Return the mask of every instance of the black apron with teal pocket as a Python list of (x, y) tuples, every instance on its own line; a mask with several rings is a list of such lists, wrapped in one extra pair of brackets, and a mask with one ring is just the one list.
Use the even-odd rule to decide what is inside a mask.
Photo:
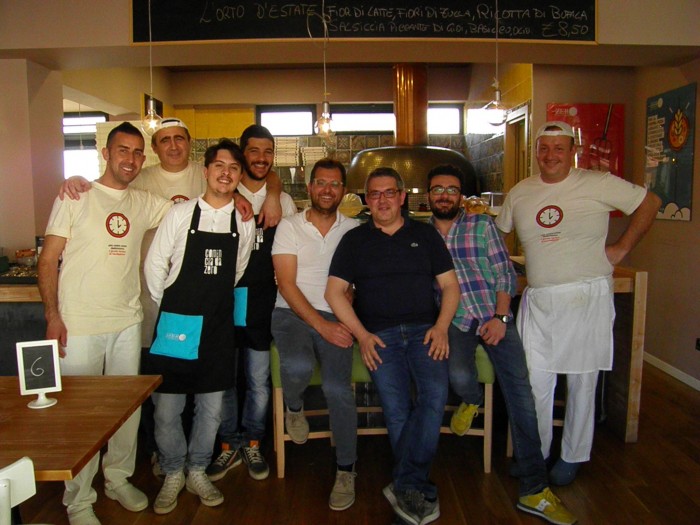
[[(276, 227), (264, 229), (258, 225), (252, 251), (247, 268), (237, 286), (237, 293), (248, 298), (244, 309), (237, 301), (236, 308), (238, 312), (236, 326), (236, 341), (238, 346), (263, 351), (268, 351), (272, 340), (271, 331), (271, 315), (276, 301), (277, 289), (271, 253)], [(255, 215), (254, 219), (257, 223), (259, 216)]]
[(235, 210), (231, 217), (231, 233), (217, 233), (197, 231), (201, 211), (198, 203), (194, 209), (188, 232), (182, 266), (176, 280), (164, 290), (151, 349), (144, 361), (143, 374), (163, 374), (163, 382), (156, 391), (163, 393), (202, 393), (226, 390), (234, 386), (235, 356), (234, 301), (234, 289), (239, 238), (235, 218)]

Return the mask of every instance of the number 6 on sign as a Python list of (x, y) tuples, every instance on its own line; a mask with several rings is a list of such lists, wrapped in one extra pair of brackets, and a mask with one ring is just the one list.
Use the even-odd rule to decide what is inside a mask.
[(39, 340), (41, 341), (16, 342), (18, 371), (21, 395), (28, 395), (37, 394), (38, 398), (28, 403), (29, 407), (35, 409), (47, 408), (57, 403), (56, 399), (46, 397), (46, 393), (62, 391), (57, 340)]

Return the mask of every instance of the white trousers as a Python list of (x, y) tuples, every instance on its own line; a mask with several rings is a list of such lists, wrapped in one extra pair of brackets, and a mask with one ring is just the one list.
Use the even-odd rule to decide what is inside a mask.
[[(595, 409), (595, 394), (598, 376), (598, 371), (588, 373), (574, 374), (566, 374), (567, 384), (566, 408), (561, 447), (561, 457), (564, 461), (572, 463), (589, 461), (593, 441)], [(534, 369), (530, 369), (529, 374), (537, 415), (543, 458), (549, 458), (553, 432), (553, 412), (554, 394), (557, 381), (557, 373)]]
[[(66, 350), (66, 357), (62, 358), (60, 364), (62, 375), (139, 375), (141, 339), (141, 324), (137, 323), (119, 332), (86, 336), (68, 336)], [(113, 489), (123, 485), (134, 472), (135, 468), (136, 449), (140, 412), (140, 407), (126, 421), (108, 442), (108, 450), (103, 459), (102, 464), (106, 488)], [(63, 502), (67, 507), (68, 514), (74, 514), (92, 505), (97, 499), (96, 491), (92, 487), (92, 481), (99, 467), (99, 451), (72, 480), (66, 481)], [(90, 420), (73, 422), (77, 425), (90, 425)]]

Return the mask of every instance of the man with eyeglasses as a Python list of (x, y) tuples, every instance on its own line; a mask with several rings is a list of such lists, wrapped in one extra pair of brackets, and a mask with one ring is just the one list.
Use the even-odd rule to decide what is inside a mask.
[[(437, 488), (429, 479), (431, 465), (437, 449), (448, 388), (448, 330), (459, 301), (459, 287), (450, 255), (435, 229), (426, 224), (411, 220), (401, 209), (406, 197), (402, 178), (394, 169), (383, 167), (371, 172), (365, 184), (365, 195), (372, 216), (367, 223), (347, 233), (340, 243), (332, 260), (325, 297), (338, 318), (358, 340), (363, 360), (369, 369), (380, 398), (394, 458), (393, 482), (383, 489), (384, 495), (401, 518), (414, 525), (421, 525), (437, 520), (440, 514)], [(351, 303), (345, 292), (350, 285), (355, 286), (355, 302)], [(435, 281), (441, 292), (441, 305), (436, 304), (433, 285)]]
[(324, 297), (330, 261), (338, 243), (345, 233), (359, 225), (356, 220), (347, 218), (337, 210), (345, 193), (346, 171), (340, 162), (329, 159), (320, 159), (313, 167), (307, 187), (311, 202), (310, 207), (295, 215), (283, 218), (277, 229), (272, 249), (272, 258), (278, 282), (278, 292), (275, 308), (272, 314), (272, 331), (279, 353), (284, 400), (287, 407), (285, 426), (293, 443), (302, 444), (308, 440), (309, 426), (303, 412), (303, 396), (311, 378), (317, 359), (320, 365), (323, 391), (329, 410), (330, 425), (335, 443), (337, 468), (335, 483), (329, 498), (329, 505), (332, 510), (341, 511), (350, 507), (355, 501), (355, 473), (357, 426), (357, 412), (351, 384), (353, 338), (348, 328), (336, 319)]
[(484, 214), (466, 214), (461, 205), (464, 174), (451, 164), (434, 167), (427, 175), (430, 208), (433, 214), (430, 222), (442, 236), (453, 260), (460, 286), (460, 304), (449, 328), (450, 356), (448, 361), (450, 385), (463, 402), (452, 416), (450, 427), (456, 435), (464, 435), (469, 429), (483, 397), (478, 381), (475, 357), (477, 345), (482, 344), (491, 359), (504, 397), (513, 436), (514, 451), (520, 483), (519, 509), (539, 516), (550, 522), (560, 524), (575, 523), (575, 518), (549, 488), (546, 466), (542, 455), (535, 408), (524, 350), (510, 310), (511, 298), (516, 292), (516, 275), (503, 239), (491, 218)]

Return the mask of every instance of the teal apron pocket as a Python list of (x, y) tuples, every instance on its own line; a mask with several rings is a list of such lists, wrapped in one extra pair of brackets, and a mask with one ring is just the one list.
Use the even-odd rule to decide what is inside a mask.
[(198, 353), (203, 323), (203, 316), (185, 315), (167, 312), (161, 312), (157, 327), (157, 336), (151, 347), (150, 352), (152, 354), (186, 360), (198, 360)]
[(246, 287), (238, 287), (234, 289), (234, 326), (243, 327), (247, 326), (246, 320), (247, 316), (248, 288)]

